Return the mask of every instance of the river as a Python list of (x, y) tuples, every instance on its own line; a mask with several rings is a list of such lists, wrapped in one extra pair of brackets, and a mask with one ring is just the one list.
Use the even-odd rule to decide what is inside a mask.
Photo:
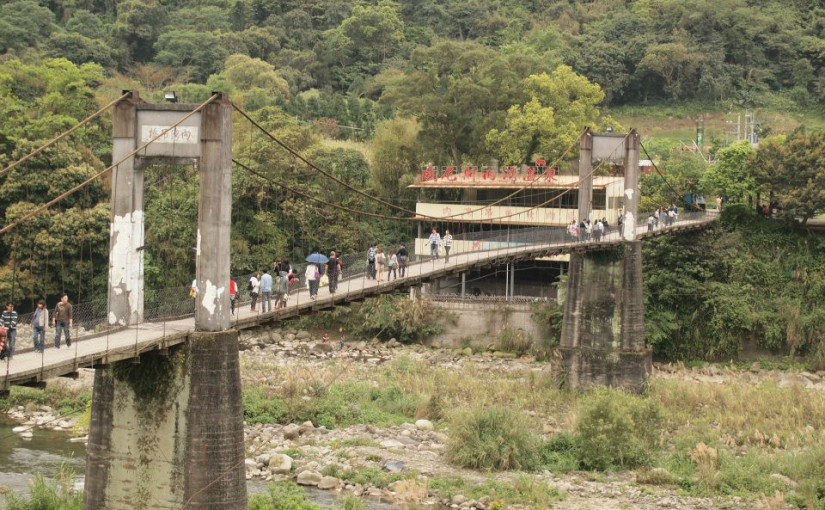
[[(29, 482), (37, 472), (49, 477), (55, 476), (63, 465), (73, 468), (78, 476), (76, 486), (82, 487), (85, 464), (85, 445), (81, 443), (69, 443), (69, 433), (57, 431), (34, 429), (32, 438), (27, 440), (11, 431), (15, 425), (0, 418), (0, 487), (5, 487), (19, 494), (27, 492)], [(336, 503), (337, 499), (335, 492), (309, 489), (304, 491), (308, 499), (324, 508)], [(367, 510), (390, 510), (402, 508), (396, 505), (370, 500), (365, 500)], [(247, 487), (250, 494), (266, 491), (267, 484), (261, 481), (249, 481)]]

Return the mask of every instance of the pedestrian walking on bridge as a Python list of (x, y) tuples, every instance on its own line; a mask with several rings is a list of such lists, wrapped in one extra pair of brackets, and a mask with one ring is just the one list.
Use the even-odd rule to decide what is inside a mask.
[(265, 269), (260, 281), (262, 312), (272, 312), (272, 306), (271, 302), (273, 287), (273, 280), (267, 269)]
[(6, 331), (7, 338), (6, 343), (9, 359), (13, 358), (17, 333), (17, 327), (18, 315), (14, 308), (14, 304), (10, 302), (6, 304), (6, 308), (0, 317), (0, 324)]
[(439, 246), (441, 242), (441, 238), (435, 227), (433, 228), (428, 240), (430, 246), (431, 254), (431, 260), (435, 260), (438, 259), (438, 254)]
[(58, 350), (60, 346), (61, 333), (65, 331), (66, 347), (71, 347), (71, 341), (70, 330), (73, 326), (73, 309), (67, 295), (64, 292), (55, 308), (53, 322), (53, 327), (55, 327), (55, 346)]
[(443, 238), (443, 243), (445, 251), (445, 264), (449, 262), (449, 258), (451, 247), (452, 249), (453, 238), (449, 230), (445, 230), (445, 235)]
[(45, 348), (45, 336), (49, 323), (49, 313), (46, 307), (45, 301), (41, 299), (38, 301), (37, 306), (32, 316), (33, 339), (35, 351), (43, 353)]

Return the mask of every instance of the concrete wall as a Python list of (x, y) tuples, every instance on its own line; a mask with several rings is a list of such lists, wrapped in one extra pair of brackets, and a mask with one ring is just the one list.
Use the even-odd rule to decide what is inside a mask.
[(437, 302), (438, 309), (455, 313), (457, 321), (455, 324), (446, 324), (444, 332), (431, 341), (436, 342), (447, 348), (457, 348), (461, 347), (465, 339), (470, 337), (473, 344), (486, 347), (490, 344), (495, 344), (497, 336), (505, 324), (509, 324), (511, 328), (522, 329), (532, 336), (535, 343), (541, 338), (542, 332), (531, 319), (531, 305), (524, 303), (480, 303), (469, 300), (462, 302)]

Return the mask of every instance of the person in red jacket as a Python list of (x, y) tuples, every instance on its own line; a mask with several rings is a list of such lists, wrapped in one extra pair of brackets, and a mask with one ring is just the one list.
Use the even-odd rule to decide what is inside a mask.
[(238, 298), (237, 287), (236, 281), (230, 277), (229, 289), (230, 297), (231, 310), (231, 314), (234, 315), (235, 313), (236, 303)]

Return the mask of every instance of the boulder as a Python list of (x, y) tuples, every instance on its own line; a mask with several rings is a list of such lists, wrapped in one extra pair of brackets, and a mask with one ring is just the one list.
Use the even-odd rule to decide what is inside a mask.
[(327, 490), (338, 489), (341, 485), (341, 481), (337, 478), (330, 476), (325, 476), (318, 482), (317, 487), (320, 489)]
[(404, 444), (401, 442), (397, 440), (392, 439), (388, 439), (381, 442), (380, 445), (385, 448), (403, 448)]
[(297, 485), (310, 486), (318, 486), (324, 477), (319, 473), (315, 471), (306, 470), (298, 474), (296, 481)]
[(284, 427), (282, 431), (283, 435), (285, 439), (293, 440), (298, 438), (300, 434), (300, 427), (295, 424), (289, 424)]
[(391, 473), (399, 473), (403, 471), (405, 467), (404, 461), (391, 460), (393, 461), (387, 461), (382, 464), (382, 468), (387, 471)]
[(286, 454), (276, 453), (271, 456), (269, 460), (269, 469), (272, 474), (286, 474), (290, 473), (292, 469), (293, 459)]
[(415, 422), (415, 427), (420, 430), (429, 431), (430, 431), (434, 430), (434, 426), (432, 422), (428, 420), (424, 419), (420, 419)]
[(305, 331), (299, 331), (296, 336), (295, 334), (295, 339), (302, 340), (308, 339), (312, 337), (311, 336), (309, 332)]

